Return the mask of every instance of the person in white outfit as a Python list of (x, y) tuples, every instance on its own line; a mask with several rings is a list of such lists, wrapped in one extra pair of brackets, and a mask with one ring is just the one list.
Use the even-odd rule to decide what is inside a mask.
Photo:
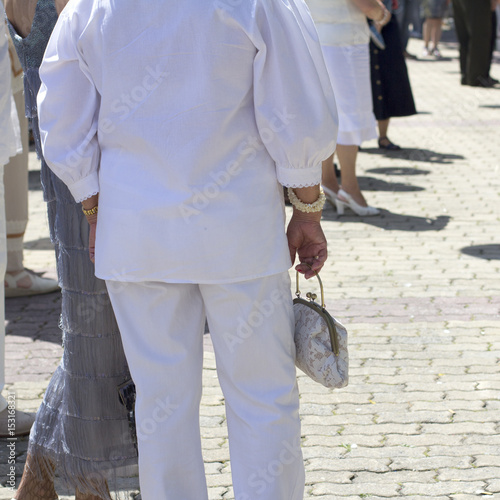
[[(5, 22), (5, 12), (2, 1), (0, 4), (0, 276), (5, 276), (7, 260), (5, 200), (4, 185), (3, 181), (4, 167), (8, 162), (9, 158), (19, 153), (22, 150), (19, 122), (12, 94), (11, 83), (11, 68)], [(0, 437), (10, 437), (28, 434), (35, 418), (30, 414), (16, 410), (14, 406), (9, 408), (7, 400), (0, 394)], [(4, 389), (5, 382), (5, 305), (4, 288), (0, 286), (0, 392)]]
[(23, 73), (21, 65), (9, 36), (9, 51), (11, 62), (12, 90), (20, 124), (22, 147), (22, 151), (12, 158), (6, 166), (4, 172), (5, 203), (7, 236), (7, 267), (4, 280), (5, 292), (5, 297), (20, 297), (53, 292), (59, 290), (58, 281), (48, 278), (42, 277), (31, 270), (24, 267), (24, 254), (23, 249), (24, 237), (28, 222), (28, 155), (29, 151), (28, 136), (28, 122), (25, 116), (25, 102), (23, 92)]
[[(204, 324), (207, 317), (217, 361), (218, 376), (225, 396), (234, 491), (236, 500), (301, 500), (304, 494), (304, 467), (300, 447), (299, 402), (295, 371), (294, 322), (288, 270), (298, 254), (298, 268), (308, 278), (321, 269), (328, 255), (320, 221), (324, 195), (320, 192), (321, 162), (334, 152), (337, 123), (335, 100), (312, 19), (302, 0), (228, 2), (127, 0), (100, 2), (70, 1), (58, 20), (40, 70), (42, 84), (38, 98), (43, 153), (51, 169), (64, 181), (88, 217), (97, 276), (106, 280), (132, 375), (137, 388), (136, 413), (141, 491), (143, 500), (204, 500), (208, 498), (201, 448), (199, 424)], [(287, 187), (295, 207), (286, 234), (282, 185)]]
[(334, 170), (333, 156), (323, 163), (323, 188), (328, 199), (336, 208), (339, 214), (344, 214), (344, 209), (347, 205), (355, 214), (362, 216), (371, 216), (379, 214), (379, 210), (368, 205), (358, 183), (356, 172), (356, 164), (359, 147), (363, 142), (377, 137), (375, 117), (373, 113), (372, 95), (370, 82), (369, 41), (369, 30), (366, 17), (378, 22), (379, 27), (383, 26), (390, 20), (390, 14), (379, 0), (306, 0), (317, 27), (324, 56), (337, 102), (339, 114), (339, 131), (337, 141), (337, 153), (340, 164), (342, 185), (339, 186)]

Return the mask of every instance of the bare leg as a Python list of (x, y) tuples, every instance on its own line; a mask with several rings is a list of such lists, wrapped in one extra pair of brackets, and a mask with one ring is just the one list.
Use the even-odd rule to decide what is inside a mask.
[(49, 465), (35, 463), (33, 457), (28, 454), (28, 455), (23, 474), (19, 487), (14, 498), (17, 500), (54, 500), (58, 498), (54, 487), (53, 474), (46, 468), (51, 466)]
[(389, 127), (389, 123), (390, 119), (385, 119), (387, 120), (380, 120), (376, 123), (378, 123), (379, 134), (379, 138), (387, 138), (388, 129)]
[(359, 146), (355, 145), (337, 145), (337, 152), (339, 159), (342, 177), (342, 187), (359, 205), (366, 207), (367, 203), (359, 187), (358, 180), (356, 174), (356, 163)]
[(426, 19), (423, 25), (423, 38), (425, 47), (428, 51), (429, 47), (430, 37), (430, 32), (429, 19)]
[(81, 493), (78, 489), (76, 490), (75, 499), (76, 500), (110, 500), (111, 498), (108, 487), (106, 482), (105, 487), (105, 488), (108, 492), (108, 493), (107, 497), (103, 498), (103, 497), (92, 494), (85, 494)]
[(439, 42), (441, 38), (442, 28), (442, 19), (437, 18), (439, 19), (429, 19), (428, 21), (430, 24), (431, 40), (432, 38), (433, 49), (437, 49)]
[(335, 172), (333, 164), (334, 154), (327, 159), (322, 162), (322, 185), (331, 190), (337, 193), (339, 189), (339, 186)]

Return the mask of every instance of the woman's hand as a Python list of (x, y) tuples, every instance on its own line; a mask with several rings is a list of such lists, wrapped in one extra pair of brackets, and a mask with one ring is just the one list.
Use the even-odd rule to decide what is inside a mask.
[(376, 23), (377, 27), (380, 25), (380, 29), (388, 23), (391, 19), (391, 15), (384, 5), (380, 0), (351, 0), (363, 13), (367, 17)]
[(305, 275), (307, 280), (315, 275), (314, 271), (319, 272), (323, 266), (327, 258), (327, 244), (326, 239), (320, 224), (321, 212), (311, 213), (303, 213), (295, 209), (287, 229), (287, 235), (292, 265), (295, 261), (296, 255), (298, 255), (300, 263), (295, 269)]
[(89, 221), (90, 230), (89, 231), (89, 255), (90, 259), (94, 264), (95, 262), (95, 246), (96, 232), (97, 220), (97, 216), (96, 216), (94, 221)]
[[(89, 215), (85, 214), (90, 227), (89, 232), (89, 256), (91, 261), (95, 264), (95, 246), (96, 232), (97, 220), (98, 214), (96, 209), (94, 214)], [(90, 210), (98, 207), (98, 195), (94, 195), (87, 199), (82, 201), (82, 208), (85, 210)]]

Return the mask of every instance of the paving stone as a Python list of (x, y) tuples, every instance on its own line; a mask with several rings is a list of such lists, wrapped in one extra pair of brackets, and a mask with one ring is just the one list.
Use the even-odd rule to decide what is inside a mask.
[(449, 435), (438, 433), (430, 434), (432, 433), (423, 433), (416, 435), (394, 434), (386, 434), (384, 443), (389, 446), (418, 446), (416, 447), (425, 446), (432, 447), (438, 445), (460, 446), (463, 442), (463, 435), (458, 434), (456, 435)]
[(412, 471), (399, 471), (395, 472), (376, 473), (364, 472), (357, 472), (352, 481), (353, 484), (391, 484), (400, 485), (407, 482), (414, 483), (429, 483), (435, 480), (436, 473), (433, 471), (420, 471), (416, 472)]
[(399, 486), (394, 484), (366, 483), (368, 484), (352, 484), (348, 485), (344, 484), (335, 484), (333, 483), (325, 482), (313, 485), (312, 491), (315, 495), (332, 494), (340, 498), (350, 495), (358, 495), (358, 498), (370, 497), (373, 495), (377, 495), (387, 497), (398, 496), (398, 492)]
[(438, 477), (440, 481), (467, 481), (490, 480), (500, 478), (500, 467), (478, 467), (474, 468), (470, 468), (466, 470), (460, 470), (448, 468), (440, 469)]
[(470, 468), (473, 461), (472, 457), (467, 457), (433, 456), (435, 457), (417, 458), (396, 458), (390, 465), (390, 469), (395, 470), (428, 471), (429, 470), (439, 471), (440, 474), (444, 467), (445, 468), (453, 468), (457, 469), (457, 474), (459, 474), (461, 470)]
[(355, 472), (360, 471), (383, 472), (389, 471), (388, 464), (391, 462), (388, 458), (380, 459), (351, 458), (335, 459), (314, 458), (307, 461), (307, 466), (308, 470), (315, 470), (346, 471)]
[(460, 493), (473, 494), (479, 491), (484, 491), (484, 482), (473, 482), (455, 481), (453, 482), (418, 483), (404, 483), (402, 486), (401, 492), (403, 496), (421, 495), (428, 498), (439, 495), (451, 495)]
[(500, 479), (496, 478), (493, 480), (487, 480), (487, 484), (486, 491), (497, 494), (500, 493)]

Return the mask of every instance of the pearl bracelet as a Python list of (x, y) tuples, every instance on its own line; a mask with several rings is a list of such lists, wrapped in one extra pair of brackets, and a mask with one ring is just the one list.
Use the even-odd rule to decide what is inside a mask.
[(307, 213), (319, 212), (323, 209), (326, 199), (325, 195), (322, 189), (320, 187), (320, 193), (318, 199), (314, 203), (310, 204), (303, 203), (296, 195), (292, 188), (287, 189), (289, 199), (293, 206), (293, 207), (302, 212)]
[(385, 25), (390, 16), (390, 13), (388, 9), (384, 8), (384, 12), (382, 17), (379, 21), (375, 21), (376, 23), (377, 24), (381, 25)]

